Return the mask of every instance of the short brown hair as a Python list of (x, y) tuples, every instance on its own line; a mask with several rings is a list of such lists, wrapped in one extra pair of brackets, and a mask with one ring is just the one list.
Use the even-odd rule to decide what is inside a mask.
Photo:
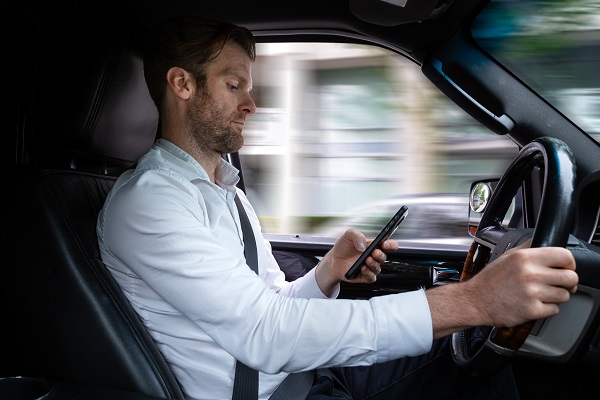
[(255, 39), (251, 32), (246, 28), (227, 22), (195, 16), (185, 16), (171, 19), (158, 26), (150, 38), (144, 57), (144, 76), (151, 96), (160, 113), (166, 87), (166, 72), (173, 67), (180, 67), (193, 74), (199, 86), (206, 82), (206, 67), (209, 62), (215, 59), (228, 41), (232, 40), (245, 50), (252, 62), (255, 60)]

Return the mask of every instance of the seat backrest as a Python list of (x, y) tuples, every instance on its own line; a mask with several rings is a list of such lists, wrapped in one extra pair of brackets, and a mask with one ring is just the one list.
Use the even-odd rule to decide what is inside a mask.
[[(34, 108), (32, 163), (18, 166), (9, 178), (7, 244), (5, 259), (0, 280), (0, 294), (7, 317), (3, 322), (4, 340), (12, 349), (0, 356), (0, 376), (23, 376), (42, 377), (54, 381), (129, 391), (163, 398), (184, 399), (179, 385), (160, 352), (133, 309), (102, 263), (99, 254), (95, 228), (98, 214), (119, 173), (136, 162), (153, 144), (158, 125), (158, 114), (145, 86), (141, 55), (127, 46), (112, 43), (94, 46), (87, 54), (78, 53), (66, 64), (57, 65), (53, 77), (54, 90), (59, 90), (61, 68), (65, 80), (76, 88), (65, 88), (70, 94), (54, 96), (51, 90), (46, 97), (47, 104), (36, 104)], [(80, 77), (66, 76), (80, 70)]]

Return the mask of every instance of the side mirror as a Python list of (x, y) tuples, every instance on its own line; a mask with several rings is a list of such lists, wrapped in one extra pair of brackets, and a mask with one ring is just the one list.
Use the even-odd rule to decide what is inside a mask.
[[(474, 237), (476, 233), (483, 214), (487, 207), (500, 178), (493, 178), (491, 179), (477, 180), (472, 183), (469, 196), (469, 205), (468, 228), (469, 235)], [(522, 190), (520, 189), (513, 199), (508, 211), (501, 224), (506, 227), (516, 227), (522, 224), (523, 211), (522, 202)]]

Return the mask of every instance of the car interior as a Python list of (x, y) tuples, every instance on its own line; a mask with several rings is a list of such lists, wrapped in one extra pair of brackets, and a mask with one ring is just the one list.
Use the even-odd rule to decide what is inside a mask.
[[(470, 249), (404, 244), (388, 258), (387, 268), (375, 284), (343, 285), (341, 298), (364, 298), (457, 281), (464, 278), (476, 246), (507, 247), (532, 236), (542, 245), (560, 245), (576, 252), (580, 279), (579, 293), (556, 319), (530, 325), (516, 351), (500, 353), (499, 362), (512, 362), (523, 399), (596, 399), (600, 362), (600, 145), (481, 49), (472, 40), (468, 28), (475, 15), (489, 2), (477, 0), (405, 1), (404, 8), (383, 0), (345, 0), (282, 2), (128, 0), (88, 3), (26, 0), (2, 5), (6, 23), (2, 26), (5, 60), (8, 140), (3, 143), (8, 161), (8, 226), (3, 235), (6, 252), (0, 279), (0, 298), (5, 323), (0, 337), (3, 349), (0, 358), (0, 399), (185, 399), (182, 391), (160, 351), (101, 261), (97, 245), (96, 220), (105, 198), (120, 174), (132, 166), (153, 145), (160, 119), (144, 83), (142, 58), (145, 37), (152, 28), (171, 15), (194, 14), (224, 19), (250, 28), (259, 42), (312, 41), (326, 40), (382, 46), (408, 58), (444, 94), (495, 135), (508, 135), (523, 150), (501, 181), (488, 207), (493, 210), (474, 222), (481, 232)], [(265, 236), (281, 257), (298, 256), (308, 268), (334, 245), (331, 238), (273, 234)], [(524, 206), (512, 225), (521, 237), (506, 239), (507, 228), (499, 225), (517, 192)], [(238, 153), (227, 158), (244, 173)], [(482, 248), (477, 257), (490, 257)], [(472, 367), (469, 353), (465, 362)]]
[[(22, 212), (14, 212), (15, 250), (22, 255), (22, 262), (31, 268), (11, 268), (4, 276), (3, 293), (8, 294), (6, 306), (13, 327), (18, 334), (17, 351), (11, 352), (12, 357), (2, 357), (12, 369), (27, 377), (53, 376), (55, 380), (105, 387), (114, 387), (164, 398), (182, 398), (181, 390), (149, 335), (104, 267), (98, 253), (95, 225), (98, 213), (119, 172), (133, 163), (152, 145), (158, 121), (158, 114), (145, 89), (140, 55), (119, 45), (114, 45), (103, 51), (95, 50), (93, 64), (105, 66), (85, 83), (90, 87), (78, 91), (76, 102), (79, 112), (72, 107), (68, 123), (73, 125), (45, 131), (43, 140), (59, 140), (64, 153), (50, 158), (46, 147), (42, 147), (44, 161), (31, 168), (23, 169), (15, 178), (14, 207)], [(64, 137), (50, 137), (52, 133), (65, 133)], [(136, 113), (130, 112), (130, 104), (136, 104)]]

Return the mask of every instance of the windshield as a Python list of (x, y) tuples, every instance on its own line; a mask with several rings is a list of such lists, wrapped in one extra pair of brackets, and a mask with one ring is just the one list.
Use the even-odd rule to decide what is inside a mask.
[(596, 140), (600, 139), (600, 0), (494, 0), (476, 19), (473, 30), (473, 36), (480, 46), (506, 66), (521, 79)]

